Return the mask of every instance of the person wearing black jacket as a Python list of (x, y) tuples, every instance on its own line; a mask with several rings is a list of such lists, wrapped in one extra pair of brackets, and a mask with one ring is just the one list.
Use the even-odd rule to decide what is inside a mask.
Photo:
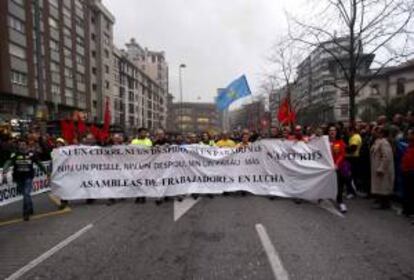
[(17, 185), (18, 191), (22, 193), (23, 197), (23, 220), (28, 221), (30, 217), (33, 213), (33, 205), (30, 193), (31, 193), (33, 185), (33, 179), (35, 174), (34, 169), (34, 165), (36, 165), (49, 177), (47, 170), (34, 153), (30, 151), (25, 139), (20, 139), (18, 142), (18, 150), (12, 154), (10, 158), (5, 164), (3, 168), (3, 182), (7, 184), (7, 172), (10, 167), (13, 167), (13, 180)]

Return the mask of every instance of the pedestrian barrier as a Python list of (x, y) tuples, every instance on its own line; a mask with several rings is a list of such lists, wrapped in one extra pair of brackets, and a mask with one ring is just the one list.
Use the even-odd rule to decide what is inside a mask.
[[(20, 200), (22, 199), (21, 191), (17, 188), (16, 184), (12, 181), (12, 169), (11, 167), (7, 174), (7, 184), (2, 183), (3, 180), (0, 180), (0, 207)], [(31, 194), (33, 196), (49, 191), (50, 191), (50, 186), (45, 174), (35, 166), (35, 176), (33, 180), (33, 188)], [(46, 168), (51, 172), (51, 161), (42, 162)], [(0, 169), (0, 174), (2, 174), (2, 169)]]

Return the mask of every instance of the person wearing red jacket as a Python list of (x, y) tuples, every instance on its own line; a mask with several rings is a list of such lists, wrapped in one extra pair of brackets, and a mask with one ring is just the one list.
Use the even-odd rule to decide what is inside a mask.
[(329, 129), (329, 138), (331, 146), (331, 150), (337, 174), (337, 187), (338, 185), (337, 201), (339, 210), (343, 213), (347, 212), (347, 208), (343, 201), (343, 194), (346, 177), (341, 171), (345, 160), (346, 151), (345, 150), (345, 144), (343, 140), (337, 138), (337, 131), (335, 126), (331, 126)]
[(404, 193), (403, 212), (406, 216), (414, 215), (414, 128), (410, 128), (407, 133), (408, 143), (408, 147), (403, 156), (401, 164), (401, 167), (403, 174)]

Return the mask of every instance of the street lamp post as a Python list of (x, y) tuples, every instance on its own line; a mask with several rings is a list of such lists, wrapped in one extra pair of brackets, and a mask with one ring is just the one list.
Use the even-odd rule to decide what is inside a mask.
[(180, 132), (183, 133), (183, 125), (182, 121), (183, 115), (183, 94), (182, 77), (182, 69), (187, 67), (186, 66), (185, 64), (180, 64), (179, 69), (179, 82), (180, 100), (180, 115), (179, 113), (180, 119)]

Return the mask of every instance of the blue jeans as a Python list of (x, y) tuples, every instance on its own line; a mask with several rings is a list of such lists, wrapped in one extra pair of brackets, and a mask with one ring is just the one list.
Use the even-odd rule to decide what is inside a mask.
[(25, 216), (29, 215), (33, 213), (33, 205), (31, 195), (31, 193), (33, 185), (33, 178), (26, 178), (28, 179), (20, 180), (16, 181), (18, 191), (22, 193), (23, 197), (23, 215)]

